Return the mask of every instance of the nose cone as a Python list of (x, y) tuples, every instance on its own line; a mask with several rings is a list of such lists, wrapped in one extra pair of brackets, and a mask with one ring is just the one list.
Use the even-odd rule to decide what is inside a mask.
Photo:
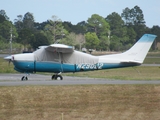
[(32, 53), (27, 53), (23, 54), (17, 54), (12, 57), (12, 59), (15, 59), (13, 60), (12, 60), (14, 65), (14, 69), (20, 72), (33, 72), (34, 70), (34, 54)]

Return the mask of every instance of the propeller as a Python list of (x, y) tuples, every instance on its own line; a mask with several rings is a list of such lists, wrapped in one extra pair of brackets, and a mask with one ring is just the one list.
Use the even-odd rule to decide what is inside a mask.
[(10, 64), (14, 59), (14, 57), (12, 56), (8, 56), (3, 58), (10, 63), (9, 64), (10, 66)]

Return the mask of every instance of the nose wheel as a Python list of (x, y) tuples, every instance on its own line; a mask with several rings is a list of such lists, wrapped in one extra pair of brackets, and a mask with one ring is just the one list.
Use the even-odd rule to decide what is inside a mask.
[(23, 76), (21, 79), (21, 81), (27, 81), (28, 79), (28, 77), (27, 76)]
[(28, 79), (28, 77), (26, 77), (30, 74), (29, 73), (25, 73), (27, 74), (25, 75), (21, 78), (21, 81), (27, 81)]

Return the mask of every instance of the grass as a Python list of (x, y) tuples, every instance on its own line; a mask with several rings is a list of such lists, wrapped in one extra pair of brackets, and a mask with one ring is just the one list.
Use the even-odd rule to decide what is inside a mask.
[(61, 115), (63, 112), (63, 120), (136, 120), (156, 120), (160, 119), (160, 85), (79, 85), (75, 86), (34, 86), (12, 87), (0, 87), (0, 119), (3, 120), (30, 120), (28, 119), (35, 120), (61, 120)]
[(160, 51), (156, 51), (154, 52), (150, 52), (146, 55), (148, 56), (159, 57), (160, 57)]
[(158, 58), (156, 58), (152, 57), (154, 58), (150, 57), (148, 59), (147, 57), (144, 61), (144, 64), (160, 64), (160, 57)]
[(14, 67), (12, 63), (8, 64), (10, 63), (2, 58), (0, 58), (0, 73), (17, 73), (14, 69)]
[(160, 67), (152, 66), (141, 66), (137, 67), (133, 67), (133, 68), (131, 67), (127, 68), (111, 69), (106, 70), (92, 71), (87, 72), (71, 73), (66, 73), (66, 75), (71, 76), (89, 77), (96, 78), (113, 79), (130, 80), (160, 80)]

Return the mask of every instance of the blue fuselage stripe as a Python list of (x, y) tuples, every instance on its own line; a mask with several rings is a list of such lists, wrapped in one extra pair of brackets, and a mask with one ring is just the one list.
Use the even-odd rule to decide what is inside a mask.
[(15, 67), (15, 71), (16, 70), (20, 72), (27, 72), (25, 73), (30, 72), (30, 73), (35, 72), (52, 72), (56, 73), (63, 72), (73, 72), (86, 71), (95, 70), (106, 69), (117, 68), (133, 66), (137, 66), (139, 64), (131, 63), (105, 63), (89, 64), (81, 64), (77, 65), (73, 64), (63, 64), (56, 62), (46, 62), (42, 61), (44, 62), (36, 61), (14, 61), (13, 63)]
[(36, 71), (41, 72), (58, 72), (56, 73), (61, 72), (75, 72), (75, 68), (73, 64), (63, 64), (59, 63), (47, 62), (36, 62), (36, 68), (35, 66), (36, 70)]
[(20, 72), (53, 72), (57, 73), (62, 72), (75, 72), (75, 65), (71, 64), (64, 64), (52, 62), (43, 62), (27, 61), (14, 61), (13, 63), (15, 67), (15, 71), (16, 70)]

